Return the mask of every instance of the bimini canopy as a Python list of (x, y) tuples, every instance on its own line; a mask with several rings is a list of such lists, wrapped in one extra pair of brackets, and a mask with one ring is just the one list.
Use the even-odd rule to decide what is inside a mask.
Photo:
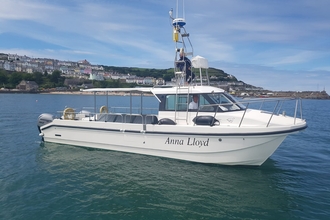
[(209, 68), (208, 61), (207, 59), (198, 55), (194, 57), (193, 57), (191, 61), (192, 62), (192, 66), (195, 68), (209, 69), (207, 68)]

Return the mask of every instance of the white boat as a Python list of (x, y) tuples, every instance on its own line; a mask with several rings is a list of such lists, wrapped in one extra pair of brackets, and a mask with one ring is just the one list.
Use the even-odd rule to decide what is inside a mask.
[[(46, 113), (39, 116), (38, 121), (38, 127), (43, 141), (71, 145), (156, 156), (196, 162), (229, 165), (261, 165), (270, 157), (288, 135), (308, 128), (306, 122), (302, 117), (301, 99), (263, 99), (237, 100), (222, 89), (210, 85), (209, 78), (207, 73), (208, 63), (204, 57), (196, 56), (191, 59), (197, 77), (189, 85), (186, 81), (186, 69), (177, 67), (183, 62), (178, 60), (178, 56), (183, 47), (186, 55), (193, 56), (193, 50), (188, 48), (189, 36), (184, 28), (185, 22), (184, 18), (173, 19), (173, 39), (175, 43), (175, 51), (174, 72), (176, 79), (175, 85), (169, 86), (146, 88), (98, 88), (82, 90), (84, 92), (95, 93), (95, 99), (99, 98), (99, 93), (107, 96), (105, 104), (98, 106), (94, 100), (93, 112), (71, 108), (64, 109), (58, 117)], [(131, 94), (127, 108), (117, 108), (109, 100), (112, 94), (117, 92)], [(159, 103), (158, 108), (154, 113), (144, 108), (146, 95), (149, 99), (152, 94)], [(199, 98), (197, 109), (189, 109), (189, 104), (192, 100), (194, 95)], [(140, 106), (133, 106), (132, 100), (137, 98), (136, 94), (140, 94)], [(253, 108), (257, 103), (261, 104), (257, 108)], [(275, 103), (271, 108), (270, 103)]]

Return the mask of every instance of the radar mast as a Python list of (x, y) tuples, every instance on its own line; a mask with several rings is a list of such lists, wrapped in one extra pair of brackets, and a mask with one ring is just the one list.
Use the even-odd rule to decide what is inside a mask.
[[(185, 28), (186, 23), (185, 16), (184, 4), (184, 0), (177, 0), (175, 15), (177, 16), (173, 17), (173, 10), (172, 8), (169, 12), (170, 18), (172, 20), (173, 34), (172, 38), (175, 43), (175, 51), (174, 70), (175, 76), (177, 80), (179, 86), (183, 84), (183, 79), (185, 79), (185, 75), (186, 75), (185, 71), (182, 71), (182, 68), (178, 68), (178, 60), (180, 56), (180, 53), (184, 53), (185, 58), (186, 57), (193, 57), (193, 47), (189, 38), (189, 32), (188, 34)], [(182, 11), (180, 15), (179, 13), (179, 1), (183, 3), (181, 5), (182, 7)]]

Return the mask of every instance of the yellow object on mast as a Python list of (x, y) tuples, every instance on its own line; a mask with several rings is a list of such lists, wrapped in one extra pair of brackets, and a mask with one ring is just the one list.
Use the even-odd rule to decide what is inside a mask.
[[(178, 42), (179, 40), (180, 29), (184, 27), (186, 23), (184, 17), (184, 8), (183, 6), (183, 11), (182, 13), (183, 17), (179, 18), (178, 15), (179, 17), (178, 9), (179, 5), (178, 4), (179, 0), (177, 0), (177, 5), (176, 16), (174, 19), (173, 14), (173, 10), (172, 8), (169, 12), (171, 20), (172, 18), (173, 32), (173, 40), (174, 42)], [(184, 7), (184, 0), (181, 1), (183, 2), (182, 4)]]
[(177, 28), (175, 26), (173, 29), (173, 40), (174, 42), (178, 42), (179, 38), (179, 32)]

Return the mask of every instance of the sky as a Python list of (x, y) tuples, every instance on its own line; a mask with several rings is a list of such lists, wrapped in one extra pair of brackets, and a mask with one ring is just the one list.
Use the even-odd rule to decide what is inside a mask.
[(165, 69), (173, 67), (175, 54), (169, 10), (173, 8), (175, 16), (178, 10), (178, 17), (184, 17), (187, 23), (185, 27), (190, 36), (195, 54), (207, 58), (210, 66), (222, 70), (249, 84), (275, 91), (330, 91), (330, 1), (326, 0), (208, 0), (185, 0), (182, 8), (182, 0), (179, 0), (179, 11), (176, 7), (177, 0), (14, 0), (0, 0), (0, 53), (9, 53), (38, 58), (48, 58), (71, 61), (87, 60), (95, 65)]

